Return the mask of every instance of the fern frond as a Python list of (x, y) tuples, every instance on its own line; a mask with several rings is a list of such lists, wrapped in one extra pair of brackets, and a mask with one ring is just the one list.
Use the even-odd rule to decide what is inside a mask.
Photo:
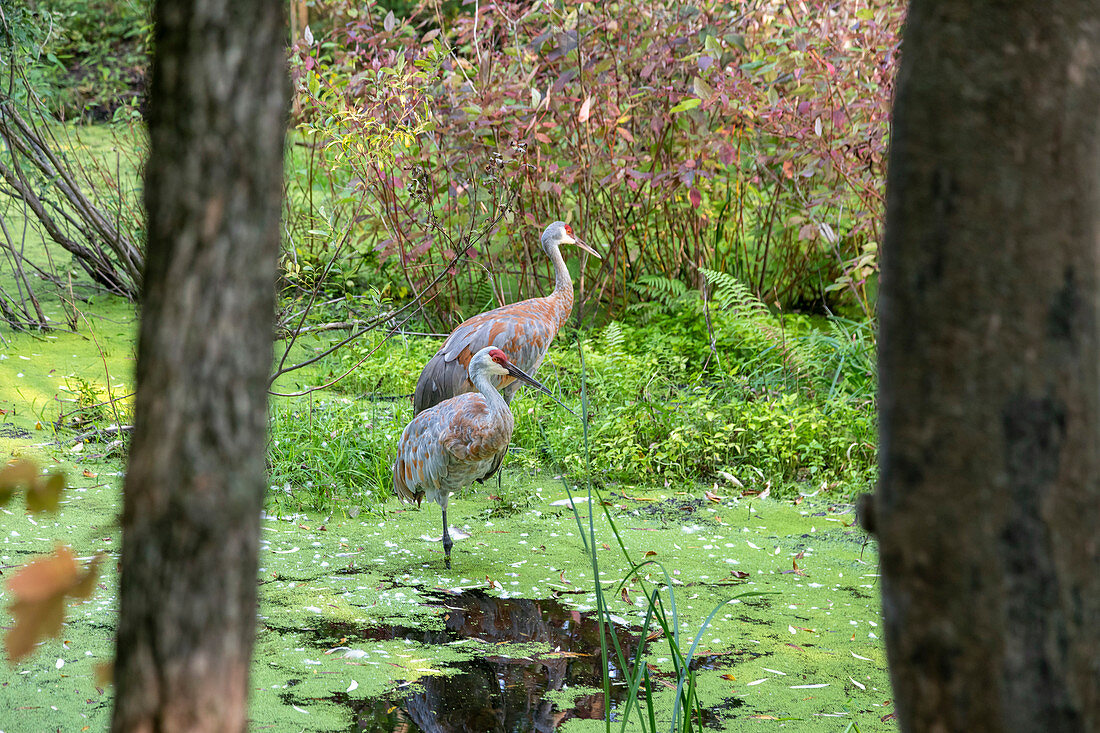
[(601, 337), (604, 349), (607, 353), (617, 355), (621, 354), (621, 348), (625, 341), (625, 334), (620, 324), (615, 321), (611, 321), (604, 329)]
[(733, 276), (726, 273), (700, 267), (700, 271), (714, 289), (712, 299), (720, 308), (734, 312), (738, 316), (754, 319), (768, 316), (769, 312), (765, 304), (756, 297), (746, 285)]

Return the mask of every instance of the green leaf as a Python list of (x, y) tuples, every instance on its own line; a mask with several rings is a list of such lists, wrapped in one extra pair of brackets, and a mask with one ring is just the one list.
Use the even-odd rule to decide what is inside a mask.
[(679, 113), (693, 109), (701, 104), (702, 100), (694, 97), (690, 97), (684, 99), (679, 103), (670, 109), (670, 113)]

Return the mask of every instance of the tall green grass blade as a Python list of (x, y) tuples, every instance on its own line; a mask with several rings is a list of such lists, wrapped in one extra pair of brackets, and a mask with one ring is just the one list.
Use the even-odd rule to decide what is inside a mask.
[(587, 379), (582, 340), (578, 340), (581, 372), (581, 385), (582, 419), (588, 505), (589, 531), (589, 554), (592, 564), (592, 572), (597, 604), (597, 626), (601, 650), (601, 657), (604, 661), (602, 677), (605, 707), (605, 730), (610, 733), (611, 729), (611, 702), (607, 639), (605, 633), (610, 633), (617, 646), (613, 627), (600, 581), (594, 524), (593, 493), (591, 475), (591, 461), (588, 430), (589, 410), (587, 395)]
[[(625, 733), (632, 707), (635, 700), (643, 672), (646, 668), (642, 660), (647, 639), (649, 626), (653, 616), (658, 591), (654, 588), (652, 597), (647, 597), (647, 609), (643, 623), (638, 646), (635, 653), (632, 673), (628, 674), (629, 685), (624, 708), (622, 714), (622, 725), (619, 733)], [(644, 717), (641, 721), (644, 732), (646, 730)]]
[(656, 732), (657, 726), (652, 696), (652, 682), (647, 668), (644, 669), (645, 691), (648, 717), (652, 731)]

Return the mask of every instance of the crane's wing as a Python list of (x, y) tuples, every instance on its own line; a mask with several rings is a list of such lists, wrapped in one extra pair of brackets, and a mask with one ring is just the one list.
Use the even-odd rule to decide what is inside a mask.
[[(513, 363), (529, 374), (533, 374), (540, 365), (560, 325), (560, 316), (550, 298), (534, 298), (477, 315), (458, 326), (425, 367), (418, 381), (413, 400), (414, 414), (418, 414), (448, 398), (474, 389), (467, 372), (469, 361), (480, 349), (492, 345), (502, 349)], [(514, 380), (509, 377), (493, 377), (494, 385), (500, 390)], [(516, 390), (504, 391), (508, 400)]]
[(486, 473), (475, 480), (479, 483), (483, 483), (493, 476), (499, 471), (508, 452), (508, 447), (506, 446), (497, 456), (495, 460)]
[(447, 431), (449, 411), (445, 404), (438, 409), (415, 416), (404, 430), (399, 441), (396, 459), (393, 468), (393, 479), (395, 492), (402, 501), (419, 504), (424, 498), (426, 489), (433, 490), (438, 489), (449, 473), (450, 454), (443, 445), (442, 437)]
[(442, 437), (443, 444), (457, 461), (472, 467), (477, 464), (476, 472), (469, 474), (467, 479), (483, 482), (499, 469), (507, 452), (514, 426), (514, 420), (510, 411), (503, 411), (499, 421), (494, 422), (484, 399), (481, 394), (463, 394), (444, 402), (440, 407), (455, 406), (447, 430)]

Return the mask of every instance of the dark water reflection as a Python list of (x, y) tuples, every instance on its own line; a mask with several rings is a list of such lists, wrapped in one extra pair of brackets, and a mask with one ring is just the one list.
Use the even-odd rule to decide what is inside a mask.
[[(522, 733), (553, 731), (568, 718), (603, 718), (606, 710), (602, 692), (578, 697), (561, 709), (544, 698), (545, 692), (580, 686), (601, 688), (603, 672), (597, 626), (593, 619), (552, 600), (500, 599), (472, 591), (457, 596), (441, 595), (432, 603), (444, 610), (445, 631), (393, 627), (358, 631), (345, 627), (330, 629), (335, 635), (347, 637), (352, 644), (357, 640), (409, 639), (426, 644), (443, 644), (468, 637), (490, 643), (537, 643), (558, 652), (517, 659), (489, 654), (458, 665), (464, 673), (448, 677), (426, 677), (418, 682), (419, 691), (404, 697), (373, 701), (337, 699), (354, 710), (355, 724), (350, 730), (360, 733)], [(616, 627), (616, 633), (625, 654), (634, 653), (639, 634)], [(626, 691), (621, 683), (612, 687), (612, 710), (622, 701)], [(623, 679), (618, 670), (610, 669), (613, 682)]]

